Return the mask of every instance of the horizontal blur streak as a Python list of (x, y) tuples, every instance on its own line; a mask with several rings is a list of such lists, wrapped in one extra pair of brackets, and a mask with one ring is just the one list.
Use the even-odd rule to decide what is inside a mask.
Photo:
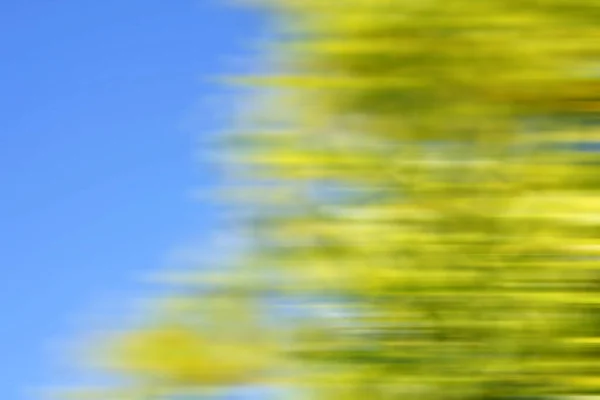
[(219, 198), (233, 208), (250, 210), (240, 222), (256, 246), (237, 266), (225, 270), (201, 297), (190, 285), (181, 291), (188, 305), (119, 340), (113, 367), (142, 378), (153, 377), (170, 389), (191, 386), (226, 388), (249, 384), (286, 387), (311, 399), (397, 399), (407, 395), (427, 399), (519, 399), (600, 392), (600, 273), (598, 259), (600, 252), (600, 165), (596, 151), (580, 151), (574, 143), (597, 143), (600, 137), (598, 85), (600, 5), (586, 0), (492, 0), (484, 1), (347, 0), (334, 2), (315, 0), (267, 0), (250, 2), (271, 10), (280, 27), (278, 39), (267, 48), (276, 55), (275, 72), (232, 80), (260, 89), (255, 101), (267, 106), (240, 118), (239, 128), (224, 135), (220, 154), (233, 179)]

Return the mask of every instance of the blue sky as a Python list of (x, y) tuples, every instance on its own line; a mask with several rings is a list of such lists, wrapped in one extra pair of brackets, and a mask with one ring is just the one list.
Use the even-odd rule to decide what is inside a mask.
[(210, 204), (193, 200), (189, 193), (195, 188), (209, 188), (220, 180), (217, 170), (193, 159), (196, 136), (216, 132), (226, 124), (222, 104), (208, 101), (225, 94), (224, 89), (205, 79), (218, 74), (242, 70), (229, 59), (249, 53), (249, 39), (263, 35), (266, 25), (259, 15), (209, 0), (34, 0), (16, 1), (0, 0), (0, 116), (0, 220), (3, 288), (0, 292), (0, 353), (3, 357), (0, 384), (3, 400), (28, 399), (27, 388), (64, 382), (56, 342), (77, 334), (82, 317), (94, 309), (118, 313), (120, 305), (150, 289), (139, 278), (166, 265), (174, 256), (191, 253), (187, 245), (209, 241), (219, 222), (217, 210)]

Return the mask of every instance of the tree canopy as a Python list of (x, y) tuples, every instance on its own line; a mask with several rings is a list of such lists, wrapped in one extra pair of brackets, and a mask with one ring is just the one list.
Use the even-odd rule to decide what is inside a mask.
[(274, 58), (273, 70), (259, 76), (231, 78), (232, 84), (252, 87), (248, 110), (218, 145), (223, 164), (232, 171), (223, 199), (248, 212), (240, 217), (241, 233), (253, 239), (253, 251), (238, 264), (183, 284), (177, 310), (155, 314), (146, 328), (118, 336), (109, 366), (132, 378), (132, 388), (152, 387), (154, 391), (136, 391), (141, 398), (169, 398), (184, 389), (203, 388), (209, 393), (243, 385), (284, 386), (289, 396), (311, 399), (510, 399), (600, 392), (600, 271), (598, 267), (600, 220), (600, 166), (597, 152), (584, 152), (572, 144), (597, 142), (600, 137), (599, 112), (600, 3), (588, 0), (257, 0), (248, 2), (272, 14), (278, 30), (276, 40), (264, 50)]

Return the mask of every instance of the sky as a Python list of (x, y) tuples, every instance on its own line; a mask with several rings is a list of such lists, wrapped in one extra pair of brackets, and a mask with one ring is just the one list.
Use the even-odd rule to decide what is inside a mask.
[(245, 67), (234, 59), (252, 52), (249, 40), (265, 34), (264, 16), (209, 0), (32, 0), (18, 1), (0, 0), (0, 190), (0, 251), (3, 287), (0, 293), (0, 354), (4, 357), (0, 373), (0, 391), (4, 400), (29, 399), (32, 388), (69, 382), (60, 343), (78, 335), (90, 313), (119, 313), (129, 301), (152, 290), (141, 278), (174, 262), (182, 262), (198, 256), (198, 249), (224, 237), (215, 234), (221, 220), (217, 207), (190, 195), (196, 189), (210, 189), (220, 181), (218, 169), (195, 158), (199, 137), (223, 129), (227, 121), (229, 91), (207, 78), (228, 72), (243, 72)]

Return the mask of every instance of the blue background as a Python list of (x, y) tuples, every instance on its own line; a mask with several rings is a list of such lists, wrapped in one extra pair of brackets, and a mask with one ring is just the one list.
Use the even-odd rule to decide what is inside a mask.
[(195, 245), (210, 242), (220, 219), (216, 208), (206, 201), (197, 201), (189, 194), (196, 188), (209, 189), (220, 180), (218, 169), (193, 158), (198, 137), (218, 131), (227, 123), (228, 103), (226, 90), (206, 79), (225, 72), (239, 72), (248, 68), (232, 59), (251, 53), (250, 38), (261, 38), (265, 31), (263, 16), (213, 1), (166, 0), (5, 0), (0, 2), (0, 224), (1, 262), (3, 285), (0, 295), (0, 353), (3, 358), (0, 384), (4, 400), (29, 398), (29, 389), (69, 382), (65, 344), (93, 324), (88, 317), (94, 315), (101, 320), (112, 321), (132, 301), (150, 293), (153, 289), (138, 278), (171, 264), (202, 256)]

